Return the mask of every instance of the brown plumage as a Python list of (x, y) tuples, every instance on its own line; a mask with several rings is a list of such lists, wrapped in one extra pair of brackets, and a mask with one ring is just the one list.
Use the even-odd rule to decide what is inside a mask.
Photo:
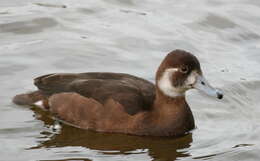
[(156, 74), (156, 85), (146, 80), (128, 74), (118, 73), (91, 73), (69, 74), (50, 74), (39, 77), (34, 80), (34, 84), (38, 87), (38, 91), (15, 96), (13, 100), (15, 104), (26, 105), (32, 105), (39, 101), (43, 101), (43, 106), (48, 109), (60, 119), (73, 125), (80, 128), (93, 130), (103, 132), (112, 132), (139, 135), (166, 136), (175, 136), (182, 135), (190, 130), (194, 128), (194, 121), (192, 113), (185, 99), (185, 95), (170, 97), (158, 87), (158, 80), (160, 80), (165, 70), (169, 68), (182, 68), (184, 65), (188, 71), (184, 73), (180, 72), (175, 72), (171, 82), (172, 86), (182, 86), (192, 70), (202, 74), (199, 63), (195, 56), (187, 52), (180, 50), (175, 50), (167, 55), (161, 64)]

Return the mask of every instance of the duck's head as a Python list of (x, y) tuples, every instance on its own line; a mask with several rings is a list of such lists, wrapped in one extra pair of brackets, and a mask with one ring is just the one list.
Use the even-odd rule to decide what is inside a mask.
[(169, 97), (175, 97), (184, 96), (186, 91), (194, 88), (199, 90), (211, 96), (213, 96), (219, 99), (223, 99), (223, 93), (219, 90), (211, 86), (204, 77), (201, 70), (199, 61), (195, 56), (188, 52), (181, 50), (174, 50), (165, 57), (160, 66), (156, 74), (156, 84), (158, 89), (165, 95)]

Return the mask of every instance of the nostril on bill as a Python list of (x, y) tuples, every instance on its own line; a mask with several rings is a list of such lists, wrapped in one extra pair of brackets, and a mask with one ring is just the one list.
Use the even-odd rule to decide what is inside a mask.
[(205, 82), (202, 81), (201, 84), (204, 85), (205, 85)]

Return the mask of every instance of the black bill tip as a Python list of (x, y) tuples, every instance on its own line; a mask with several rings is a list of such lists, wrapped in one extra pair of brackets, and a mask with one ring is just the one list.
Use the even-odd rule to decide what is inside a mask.
[(221, 93), (217, 93), (217, 97), (218, 99), (222, 99), (223, 98), (223, 94)]

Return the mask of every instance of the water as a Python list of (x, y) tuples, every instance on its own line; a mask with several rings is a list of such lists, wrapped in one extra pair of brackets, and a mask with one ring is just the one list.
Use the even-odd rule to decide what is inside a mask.
[[(222, 0), (180, 1), (175, 0), (167, 1), (145, 0), (141, 1), (133, 0), (92, 0), (87, 1), (81, 0), (47, 0), (43, 1), (31, 0), (20, 1), (16, 0), (1, 0), (0, 5), (0, 101), (0, 153), (2, 161), (17, 160), (93, 160), (97, 161), (102, 160), (124, 161), (143, 160), (165, 161), (176, 160), (214, 160), (243, 161), (260, 160), (260, 110), (259, 106), (260, 86), (260, 3), (253, 0), (246, 0), (226, 1)], [(133, 74), (153, 81), (155, 70), (166, 53), (176, 48), (185, 49), (195, 54), (200, 60), (205, 75), (212, 84), (223, 89), (226, 97), (221, 101), (208, 97), (196, 91), (189, 91), (187, 98), (194, 115), (197, 127), (191, 134), (180, 138), (140, 137), (117, 134), (105, 134), (82, 130), (64, 125), (57, 132), (52, 129), (54, 122), (49, 114), (36, 108), (21, 107), (13, 104), (10, 99), (16, 94), (36, 89), (32, 84), (33, 78), (43, 74), (58, 72), (80, 72), (99, 71), (122, 72)]]

